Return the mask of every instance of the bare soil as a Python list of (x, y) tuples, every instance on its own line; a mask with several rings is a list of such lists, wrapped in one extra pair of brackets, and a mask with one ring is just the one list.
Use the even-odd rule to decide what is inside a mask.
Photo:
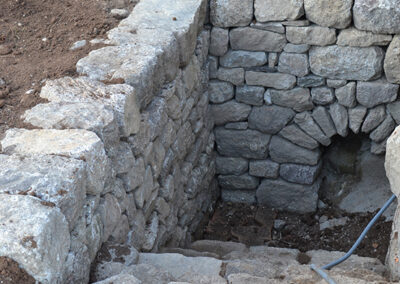
[[(207, 224), (196, 237), (203, 239), (211, 239), (225, 241), (235, 241), (244, 243), (248, 245), (261, 245), (266, 244), (277, 247), (295, 248), (303, 252), (320, 249), (331, 251), (340, 251), (347, 252), (373, 217), (375, 213), (349, 214), (337, 208), (329, 207), (312, 214), (297, 214), (285, 212), (276, 212), (267, 208), (244, 204), (219, 203), (213, 215)], [(355, 252), (357, 255), (377, 258), (384, 263), (389, 244), (392, 222), (387, 222), (382, 216), (373, 227)], [(326, 215), (329, 219), (333, 218), (348, 217), (349, 221), (344, 225), (320, 231), (318, 218)], [(282, 220), (286, 224), (281, 228), (274, 228), (274, 220)]]
[(19, 267), (18, 263), (11, 259), (6, 257), (0, 257), (0, 283), (5, 284), (33, 284), (35, 283), (35, 279), (31, 276), (23, 269)]
[[(123, 0), (65, 0), (61, 1), (55, 0), (0, 0), (0, 137), (8, 128), (17, 127), (30, 127), (22, 122), (20, 118), (24, 111), (43, 101), (38, 94), (45, 79), (58, 78), (65, 76), (76, 76), (75, 66), (77, 61), (87, 55), (91, 50), (100, 48), (102, 46), (89, 44), (90, 39), (104, 37), (106, 32), (117, 25), (119, 20), (112, 18), (109, 12), (111, 8), (126, 8), (131, 10), (137, 1)], [(89, 41), (82, 49), (70, 50), (71, 45), (80, 39)], [(2, 86), (1, 78), (6, 82)]]

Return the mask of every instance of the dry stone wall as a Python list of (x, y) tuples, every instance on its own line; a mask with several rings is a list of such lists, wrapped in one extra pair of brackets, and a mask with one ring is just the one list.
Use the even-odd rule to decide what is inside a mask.
[(261, 203), (278, 209), (299, 212), (310, 212), (316, 209), (320, 184), (321, 150), (330, 144), (334, 135), (347, 136), (350, 131), (369, 135), (371, 141), (371, 153), (384, 154), (388, 136), (400, 122), (400, 104), (398, 97), (400, 78), (399, 48), (400, 0), (371, 1), (357, 0), (287, 0), (283, 1), (269, 0), (227, 1), (210, 0), (211, 15), (210, 72), (209, 94), (216, 126), (215, 133), (218, 156), (216, 161), (218, 178), (223, 200), (236, 202)]
[(88, 283), (90, 266), (103, 243), (126, 244), (137, 250), (156, 251), (165, 242), (178, 247), (190, 241), (190, 237), (203, 217), (212, 207), (219, 193), (216, 186), (213, 122), (209, 113), (208, 78), (208, 55), (210, 32), (203, 28), (208, 2), (200, 0), (177, 1), (173, 0), (141, 0), (129, 17), (122, 21), (118, 27), (108, 32), (107, 46), (94, 51), (78, 62), (77, 69), (81, 76), (76, 78), (68, 77), (47, 81), (40, 94), (48, 103), (38, 105), (25, 113), (24, 120), (38, 129), (10, 129), (1, 141), (0, 168), (0, 244), (0, 255), (15, 259), (29, 274), (42, 283)]

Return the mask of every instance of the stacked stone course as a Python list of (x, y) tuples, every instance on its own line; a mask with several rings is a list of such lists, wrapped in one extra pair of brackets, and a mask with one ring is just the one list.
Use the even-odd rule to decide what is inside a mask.
[(216, 126), (215, 131), (217, 151), (217, 173), (223, 201), (261, 203), (278, 209), (299, 212), (310, 212), (316, 210), (320, 183), (319, 175), (321, 168), (321, 148), (331, 144), (331, 138), (336, 135), (346, 137), (350, 131), (369, 135), (372, 153), (381, 154), (385, 152), (387, 138), (399, 122), (400, 104), (397, 100), (400, 80), (400, 53), (399, 49), (400, 1), (326, 0), (271, 0), (233, 1), (211, 0), (210, 5), (211, 25), (210, 62), (210, 100)]

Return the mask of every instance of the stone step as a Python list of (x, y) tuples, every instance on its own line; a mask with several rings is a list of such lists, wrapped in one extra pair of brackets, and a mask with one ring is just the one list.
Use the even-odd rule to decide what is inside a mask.
[[(262, 246), (247, 247), (238, 243), (207, 240), (201, 240), (191, 244), (190, 249), (168, 248), (162, 250), (167, 251), (183, 252), (181, 253), (140, 253), (137, 262), (133, 265), (129, 265), (110, 263), (104, 266), (103, 272), (108, 269), (109, 273), (108, 277), (104, 272), (96, 283), (122, 283), (132, 275), (133, 283), (162, 283), (169, 284), (178, 283), (209, 284), (282, 283), (296, 283), (325, 284), (324, 280), (309, 268), (311, 263), (321, 266), (343, 256), (343, 252), (330, 252), (322, 250), (316, 250), (303, 253), (296, 249), (278, 248)], [(327, 272), (338, 284), (389, 283), (385, 277), (387, 273), (385, 266), (377, 259), (353, 255), (345, 262)], [(197, 253), (216, 254), (219, 259), (212, 257), (196, 256)], [(191, 254), (195, 256), (186, 256), (182, 254)]]

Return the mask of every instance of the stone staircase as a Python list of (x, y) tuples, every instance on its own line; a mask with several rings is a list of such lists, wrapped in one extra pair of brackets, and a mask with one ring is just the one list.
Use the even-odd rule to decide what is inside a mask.
[[(326, 283), (322, 278), (310, 269), (309, 264), (313, 263), (320, 267), (342, 256), (343, 252), (331, 252), (320, 250), (303, 253), (295, 249), (277, 248), (265, 246), (248, 247), (239, 243), (204, 240), (193, 242), (187, 249), (177, 248), (163, 248), (160, 253), (139, 253), (134, 249), (124, 250), (126, 255), (116, 255), (117, 249), (111, 249), (112, 260), (99, 262), (92, 272), (92, 280), (98, 284), (134, 284), (138, 283), (145, 284), (163, 283), (174, 284), (180, 283), (205, 284), (240, 284), (251, 283), (255, 284), (268, 283), (322, 284)], [(337, 284), (392, 283), (386, 277), (387, 271), (384, 265), (377, 259), (353, 255), (345, 262), (332, 269), (328, 273)]]

